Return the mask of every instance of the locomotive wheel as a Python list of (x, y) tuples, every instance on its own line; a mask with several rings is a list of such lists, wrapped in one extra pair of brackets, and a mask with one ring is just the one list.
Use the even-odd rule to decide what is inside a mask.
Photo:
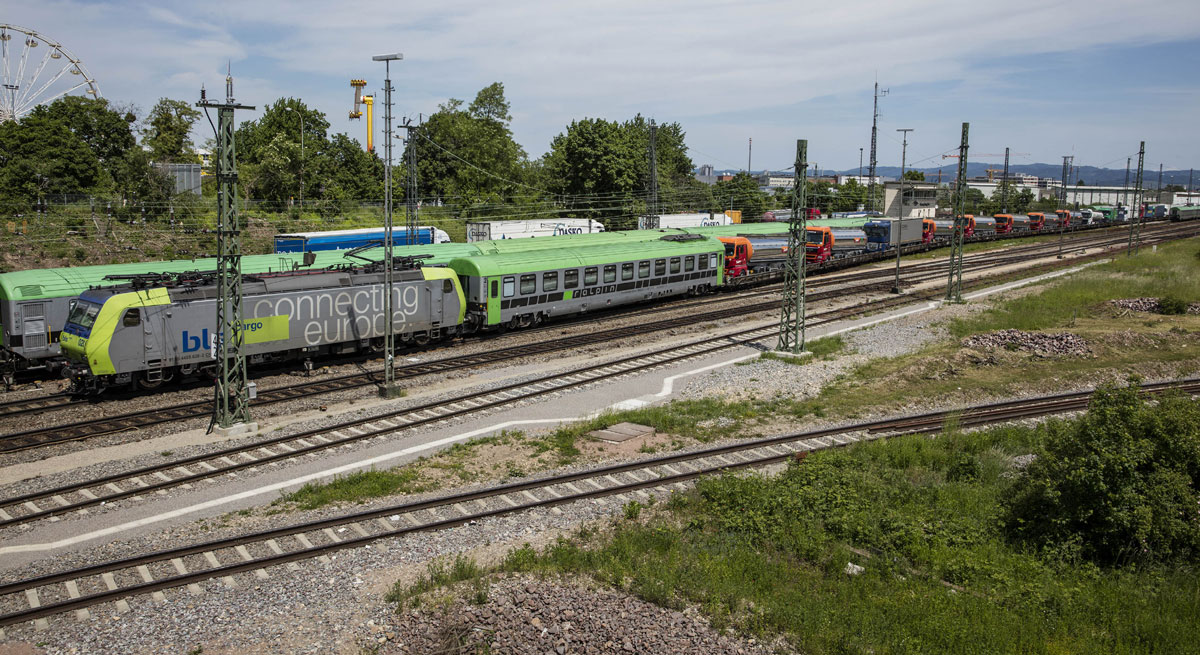
[(413, 341), (416, 345), (421, 346), (425, 346), (430, 342), (430, 338), (428, 332), (421, 332), (413, 335)]

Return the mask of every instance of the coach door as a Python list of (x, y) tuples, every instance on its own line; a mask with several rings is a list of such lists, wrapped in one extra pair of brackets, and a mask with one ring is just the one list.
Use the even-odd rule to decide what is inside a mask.
[[(131, 307), (126, 309), (122, 317), (121, 330), (132, 332), (130, 342), (136, 343), (140, 341), (142, 345), (142, 355), (146, 368), (146, 382), (156, 382), (161, 380), (163, 352), (160, 338), (162, 317), (149, 315), (146, 307)], [(136, 366), (137, 357), (133, 356), (134, 362)], [(152, 325), (156, 320), (160, 325)]]

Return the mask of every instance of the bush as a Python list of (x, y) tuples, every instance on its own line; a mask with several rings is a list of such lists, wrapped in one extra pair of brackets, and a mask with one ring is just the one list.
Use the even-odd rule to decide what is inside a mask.
[(1160, 313), (1170, 315), (1182, 315), (1186, 313), (1188, 309), (1188, 303), (1184, 300), (1177, 297), (1169, 296), (1159, 299), (1159, 309)]
[(1016, 482), (1002, 513), (1002, 522), (1010, 537), (1053, 557), (1069, 560), (1083, 559), (1104, 565), (1119, 565), (1136, 562), (1200, 561), (1200, 403), (1179, 395), (1165, 398), (1153, 405), (1144, 400), (1133, 382), (1125, 388), (1107, 387), (1096, 392), (1086, 415), (1072, 423), (1053, 424), (1046, 449)]

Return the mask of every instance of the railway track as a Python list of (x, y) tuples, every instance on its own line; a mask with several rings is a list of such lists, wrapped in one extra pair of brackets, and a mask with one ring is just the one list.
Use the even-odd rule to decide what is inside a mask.
[[(777, 301), (769, 301), (750, 305), (741, 305), (685, 317), (654, 322), (631, 328), (619, 328), (500, 349), (478, 354), (455, 356), (396, 368), (397, 379), (410, 379), (426, 375), (473, 368), (571, 347), (577, 347), (691, 325), (701, 322), (720, 320), (773, 309)], [(204, 400), (139, 411), (111, 417), (92, 419), (16, 432), (0, 437), (0, 452), (12, 452), (207, 416), (211, 405)], [(306, 382), (260, 392), (253, 404), (263, 406), (305, 397), (378, 384), (381, 371), (354, 373), (318, 381)], [(970, 261), (977, 267), (986, 263), (988, 267), (997, 267), (1028, 260), (1040, 251), (1056, 249), (1056, 244), (1018, 253), (977, 253)], [(826, 284), (832, 286), (854, 281), (881, 278), (879, 282), (855, 287), (857, 292), (890, 286), (891, 271), (872, 271), (829, 279)], [(944, 274), (945, 262), (921, 262), (907, 270), (909, 284), (935, 278)], [(1073, 244), (1067, 251), (1123, 244), (1122, 239), (1105, 237), (1098, 243)], [(837, 288), (809, 294), (809, 302), (845, 295), (848, 289)], [(729, 302), (730, 297), (701, 301), (705, 303)], [(762, 295), (772, 292), (759, 290), (753, 294)], [(676, 304), (671, 310), (682, 308)], [(557, 329), (559, 325), (543, 329)]]
[[(529, 381), (472, 393), (336, 425), (223, 449), (213, 453), (166, 462), (92, 480), (86, 480), (0, 500), (0, 529), (74, 512), (120, 500), (145, 496), (178, 486), (216, 479), (222, 476), (373, 439), (385, 439), (402, 430), (420, 427), (593, 383), (644, 371), (753, 342), (776, 332), (777, 326), (770, 325), (703, 339), (572, 370), (565, 374), (552, 374)], [(920, 299), (940, 298), (940, 289), (914, 296), (892, 297), (810, 315), (812, 327), (864, 313), (879, 311)], [(1002, 281), (991, 278), (973, 281), (967, 287)], [(440, 359), (425, 366), (439, 365)], [(1042, 265), (1049, 270), (1056, 265)]]
[[(36, 620), (44, 628), (46, 617), (74, 610), (79, 621), (89, 619), (88, 608), (113, 601), (117, 613), (129, 612), (129, 598), (150, 593), (156, 602), (166, 601), (163, 590), (187, 586), (192, 593), (203, 593), (197, 583), (219, 578), (230, 588), (241, 585), (233, 576), (253, 571), (256, 586), (283, 572), (268, 569), (313, 558), (327, 557), (331, 553), (413, 533), (443, 529), (485, 519), (585, 500), (645, 494), (648, 488), (678, 487), (700, 476), (783, 463), (801, 453), (840, 447), (881, 437), (938, 432), (952, 416), (964, 428), (1086, 409), (1092, 392), (1079, 392), (968, 407), (963, 409), (852, 424), (736, 443), (508, 484), (218, 539), (0, 584), (0, 627)], [(1190, 394), (1200, 393), (1200, 378), (1142, 386), (1149, 395), (1175, 390)]]

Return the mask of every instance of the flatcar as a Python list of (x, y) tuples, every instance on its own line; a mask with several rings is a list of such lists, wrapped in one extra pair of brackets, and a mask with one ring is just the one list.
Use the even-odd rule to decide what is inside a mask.
[[(274, 253), (314, 252), (328, 250), (345, 250), (382, 243), (386, 235), (385, 227), (371, 228), (279, 234), (274, 237)], [(407, 229), (403, 227), (393, 228), (393, 244), (398, 245), (423, 245), (452, 242), (449, 236), (444, 230), (430, 226), (421, 226), (416, 229), (415, 243), (409, 244)]]
[(867, 234), (860, 229), (836, 228), (825, 226), (808, 227), (806, 242), (806, 262), (818, 264), (834, 259), (860, 253), (867, 249)]
[[(73, 308), (60, 337), (63, 354), (70, 363), (71, 376), (79, 390), (95, 392), (116, 384), (152, 389), (175, 378), (199, 375), (216, 366), (210, 350), (219, 331), (215, 323), (217, 292), (214, 276), (183, 275), (153, 281), (84, 291)], [(247, 275), (243, 279), (244, 351), (250, 364), (381, 349), (385, 333), (383, 266), (371, 267)], [(394, 273), (393, 320), (399, 340), (421, 342), (458, 334), (466, 307), (457, 276), (449, 268), (408, 265)]]

